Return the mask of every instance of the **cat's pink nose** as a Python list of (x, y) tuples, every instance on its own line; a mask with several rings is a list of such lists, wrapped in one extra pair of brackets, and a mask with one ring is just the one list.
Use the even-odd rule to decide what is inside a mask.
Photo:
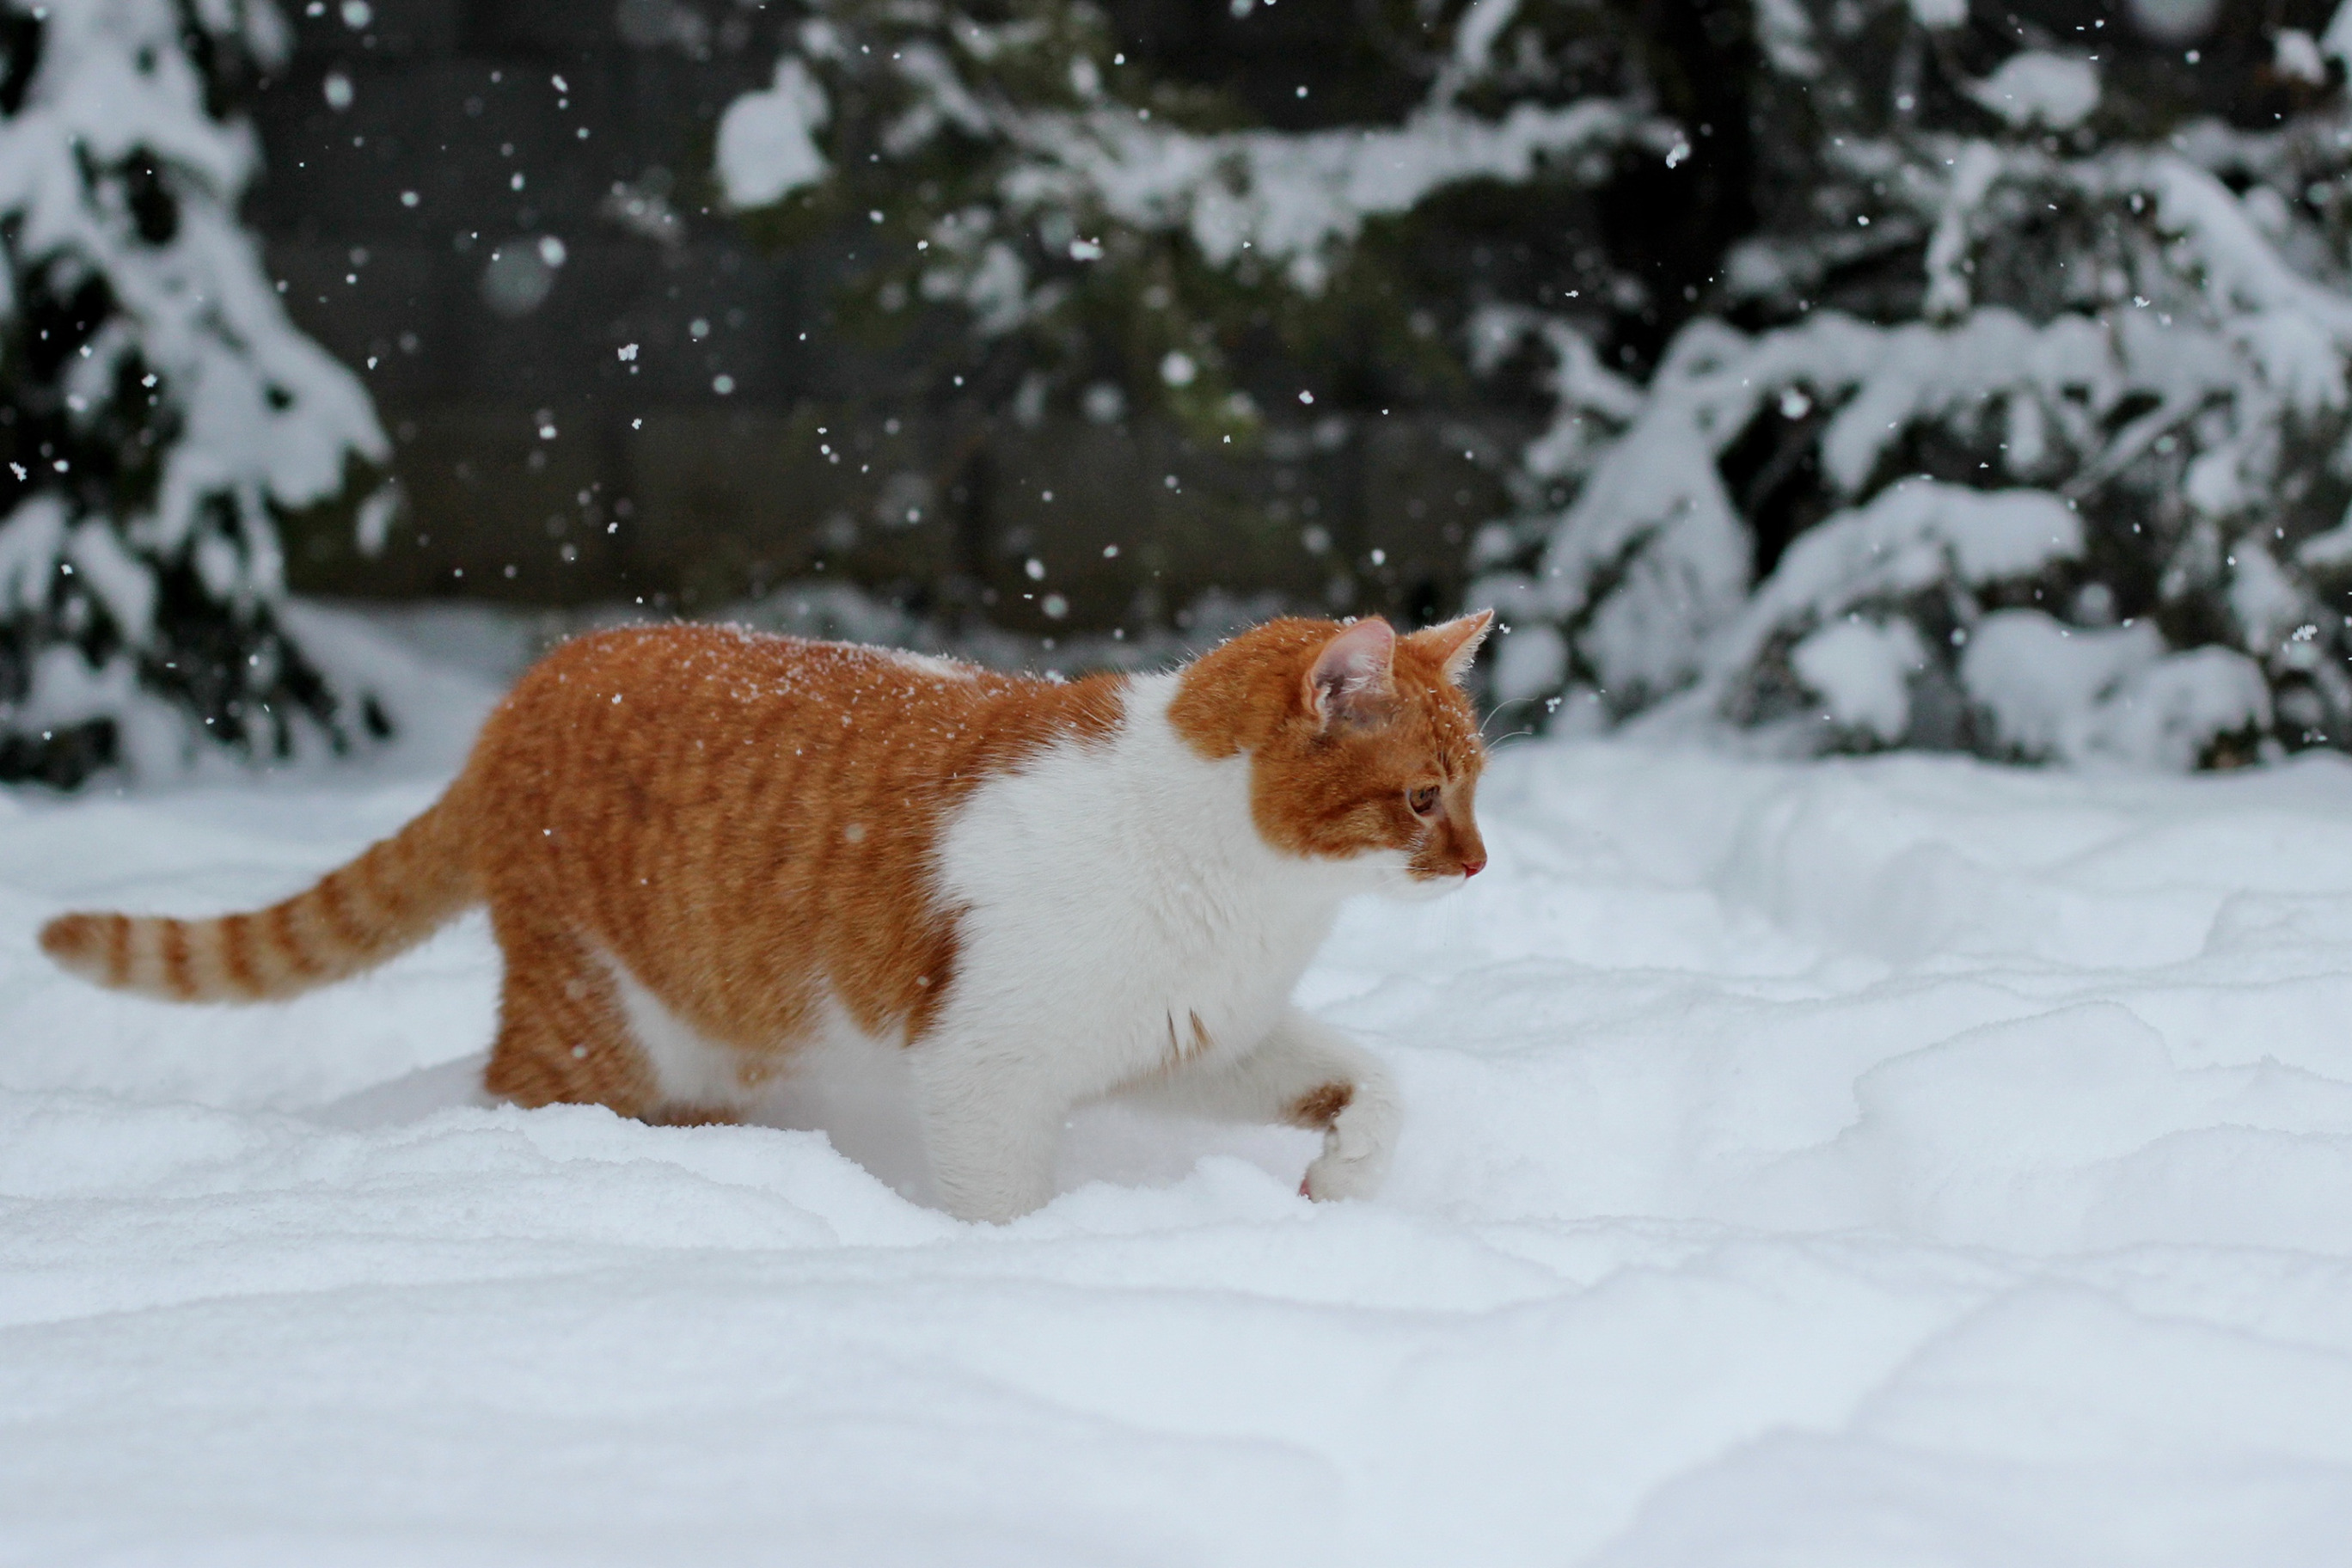
[(1462, 869), (1465, 879), (1476, 875), (1485, 868), (1487, 863), (1485, 858), (1474, 862), (1464, 862)]

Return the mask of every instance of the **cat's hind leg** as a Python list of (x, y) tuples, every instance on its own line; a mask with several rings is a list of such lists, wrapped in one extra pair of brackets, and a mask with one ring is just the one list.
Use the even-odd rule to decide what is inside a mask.
[(1324, 1132), (1324, 1148), (1307, 1171), (1301, 1191), (1318, 1200), (1370, 1196), (1384, 1181), (1402, 1117), (1399, 1099), (1387, 1070), (1359, 1045), (1295, 1008), (1287, 1008), (1257, 1047), (1237, 1057), (1213, 1057), (1148, 1077), (1122, 1089), (1121, 1099), (1213, 1120), (1285, 1124)]
[(491, 920), (505, 962), (498, 1033), (484, 1079), (489, 1092), (528, 1108), (560, 1103), (601, 1103), (625, 1116), (651, 1120), (665, 1110), (653, 1066), (633, 1037), (609, 967), (585, 941), (569, 930), (502, 903), (494, 903)]

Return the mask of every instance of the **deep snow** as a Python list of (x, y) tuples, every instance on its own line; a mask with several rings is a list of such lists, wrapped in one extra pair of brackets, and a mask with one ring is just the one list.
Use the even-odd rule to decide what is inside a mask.
[(966, 1226), (910, 1204), (812, 1131), (645, 1128), (596, 1110), (478, 1108), (468, 1078), (488, 1029), (496, 957), (478, 918), (363, 982), (267, 1010), (182, 1010), (89, 991), (44, 967), (31, 933), (68, 903), (209, 910), (288, 891), (425, 804), (483, 690), (407, 668), (345, 625), (324, 640), (451, 717), (376, 765), (73, 801), (0, 796), (0, 1562), (211, 1563), (1801, 1564), (2343, 1562), (2352, 1516), (2352, 763), (2328, 757), (2226, 778), (2030, 773), (1923, 757), (1786, 765), (1601, 743), (1521, 743), (1498, 756), (1482, 804), (1495, 868), (1447, 902), (1356, 909), (1306, 983), (1304, 1000), (1393, 1063), (1410, 1111), (1391, 1190), (1378, 1202), (1316, 1207), (1295, 1196), (1306, 1136), (1082, 1117), (1055, 1204), (1004, 1229)]

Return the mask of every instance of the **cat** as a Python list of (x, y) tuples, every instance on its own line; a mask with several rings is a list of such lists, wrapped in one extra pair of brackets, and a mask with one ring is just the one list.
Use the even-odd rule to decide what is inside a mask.
[(1074, 1107), (1114, 1095), (1196, 1115), (1300, 1126), (1325, 1134), (1301, 1190), (1318, 1200), (1370, 1194), (1384, 1177), (1401, 1113), (1391, 1078), (1369, 1053), (1289, 1004), (1293, 988), (1349, 895), (1451, 889), (1486, 864), (1473, 805), (1486, 752), (1462, 679), (1492, 620), (1486, 611), (1401, 637), (1383, 620), (1280, 619), (1242, 633), (1172, 673), (1053, 680), (1011, 677), (931, 657), (686, 624), (594, 633), (560, 647), (528, 671), (488, 720), (459, 777), (426, 813), (304, 892), (264, 910), (199, 921), (70, 912), (47, 923), (40, 943), (59, 964), (101, 984), (176, 1000), (251, 1001), (295, 994), (385, 962), (473, 904), (487, 902), (505, 967), (487, 1089), (522, 1106), (592, 1101), (649, 1121), (730, 1121), (808, 1045), (845, 1036), (900, 1047), (939, 1197), (958, 1216), (1002, 1222), (1048, 1200), (1059, 1133)]

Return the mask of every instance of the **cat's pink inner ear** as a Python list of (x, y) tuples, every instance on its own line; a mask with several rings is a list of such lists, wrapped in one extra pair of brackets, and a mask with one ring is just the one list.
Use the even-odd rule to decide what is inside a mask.
[(1493, 610), (1483, 609), (1413, 634), (1414, 640), (1423, 643), (1437, 656), (1448, 678), (1459, 684), (1493, 626)]
[(1370, 617), (1343, 629), (1323, 647), (1306, 679), (1306, 696), (1310, 710), (1320, 721), (1328, 722), (1337, 717), (1366, 717), (1391, 690), (1396, 638), (1394, 631), (1382, 618)]

